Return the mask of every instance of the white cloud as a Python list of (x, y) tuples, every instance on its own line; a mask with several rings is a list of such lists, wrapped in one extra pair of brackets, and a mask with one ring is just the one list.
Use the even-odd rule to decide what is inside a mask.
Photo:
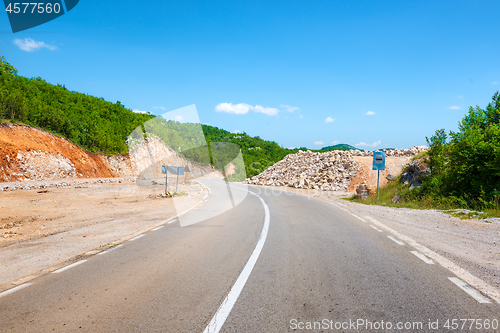
[(331, 144), (334, 145), (338, 144), (341, 142), (337, 140), (334, 141), (333, 140)]
[(174, 120), (180, 122), (184, 120), (184, 117), (183, 117), (179, 115), (178, 115), (174, 117)]
[(456, 98), (463, 98), (465, 96), (462, 95), (460, 95)]
[(157, 107), (159, 106), (153, 106), (153, 109), (157, 109), (166, 110), (166, 108), (161, 106)]
[(215, 111), (220, 112), (224, 112), (234, 114), (245, 114), (249, 112), (253, 107), (250, 105), (245, 103), (241, 103), (233, 105), (232, 103), (220, 103), (215, 107)]
[(451, 110), (457, 110), (462, 109), (458, 106), (452, 106), (448, 108)]
[(322, 141), (317, 141), (313, 143), (316, 145), (322, 145), (325, 143)]
[(17, 38), (12, 42), (16, 45), (22, 50), (24, 51), (31, 52), (42, 48), (46, 48), (53, 51), (58, 49), (57, 46), (53, 45), (46, 44), (42, 41), (36, 41), (30, 38), (25, 38), (24, 40), (22, 39)]
[(365, 115), (372, 116), (372, 115), (376, 115), (377, 114), (373, 111), (369, 111), (365, 113)]
[(325, 123), (330, 123), (335, 121), (336, 119), (331, 117), (327, 117), (325, 120)]
[(300, 115), (299, 118), (302, 119), (303, 119), (303, 115)]
[(239, 130), (234, 130), (233, 133), (237, 134), (241, 134), (242, 132)]
[(286, 112), (292, 112), (300, 110), (300, 108), (298, 107), (292, 107), (294, 106), (280, 104), (280, 107), (284, 108)]
[(370, 144), (363, 142), (359, 142), (361, 143), (356, 144), (356, 146), (361, 146), (370, 147), (374, 148), (380, 145), (381, 144), (381, 140), (375, 142), (371, 144)]
[(245, 114), (252, 110), (252, 111), (265, 114), (271, 116), (278, 114), (279, 110), (275, 108), (270, 107), (266, 107), (259, 105), (254, 106), (244, 103), (235, 104), (229, 103), (220, 103), (215, 107), (215, 111), (220, 112), (224, 112), (234, 114)]
[(143, 111), (136, 109), (131, 110), (135, 113), (146, 114), (147, 112), (148, 111)]
[(498, 82), (494, 81), (496, 82), (492, 82), (492, 84), (498, 84)]
[(266, 115), (271, 116), (275, 115), (279, 113), (279, 110), (275, 108), (269, 107), (264, 107), (260, 105), (256, 105), (253, 109), (254, 112), (266, 114)]

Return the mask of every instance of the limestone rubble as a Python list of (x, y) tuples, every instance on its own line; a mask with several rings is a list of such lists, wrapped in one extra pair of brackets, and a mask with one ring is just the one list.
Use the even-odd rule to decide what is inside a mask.
[[(246, 183), (255, 185), (278, 186), (283, 186), (307, 189), (318, 189), (328, 191), (341, 191), (346, 190), (350, 181), (362, 168), (362, 165), (355, 161), (354, 156), (372, 156), (373, 152), (363, 152), (358, 150), (342, 151), (333, 151), (322, 153), (307, 151), (305, 152), (300, 150), (295, 154), (290, 154), (258, 175), (246, 180)], [(387, 157), (412, 156), (428, 148), (416, 146), (410, 149), (406, 149), (384, 150)]]

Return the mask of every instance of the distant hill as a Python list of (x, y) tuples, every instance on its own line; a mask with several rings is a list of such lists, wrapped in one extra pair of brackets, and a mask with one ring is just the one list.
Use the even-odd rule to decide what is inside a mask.
[(356, 150), (365, 151), (347, 144), (336, 144), (338, 145), (324, 147), (319, 150), (320, 152), (324, 152), (336, 150)]

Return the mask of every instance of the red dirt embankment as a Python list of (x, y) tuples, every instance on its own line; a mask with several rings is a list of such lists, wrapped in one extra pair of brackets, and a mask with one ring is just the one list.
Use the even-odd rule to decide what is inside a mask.
[(107, 178), (119, 176), (103, 161), (103, 156), (88, 152), (66, 139), (38, 129), (22, 125), (0, 124), (0, 182), (70, 178)]

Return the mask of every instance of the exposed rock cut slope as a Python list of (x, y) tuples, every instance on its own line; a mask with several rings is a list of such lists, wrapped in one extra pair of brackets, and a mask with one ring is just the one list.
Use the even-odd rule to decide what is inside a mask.
[[(200, 165), (189, 161), (177, 154), (160, 140), (155, 138), (149, 138), (129, 154), (111, 156), (100, 154), (95, 154), (88, 152), (62, 137), (34, 128), (22, 125), (0, 124), (0, 182), (8, 182), (32, 180), (52, 180), (82, 178), (98, 178), (131, 177), (141, 175), (146, 171), (155, 175), (161, 177), (161, 164), (183, 166), (189, 165), (191, 171), (190, 176), (197, 177), (211, 173), (216, 170), (210, 165)], [(218, 176), (223, 177), (219, 172)]]

